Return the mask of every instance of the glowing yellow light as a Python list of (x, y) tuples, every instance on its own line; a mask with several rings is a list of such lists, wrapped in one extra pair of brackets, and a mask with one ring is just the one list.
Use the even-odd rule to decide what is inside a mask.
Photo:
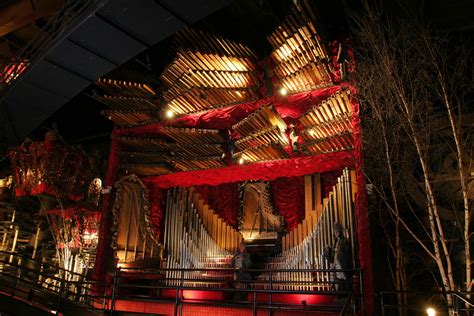
[(426, 311), (428, 316), (435, 316), (436, 314), (436, 312), (434, 308), (429, 307)]
[(174, 112), (170, 110), (169, 109), (166, 113), (166, 115), (168, 118), (172, 118), (174, 116)]
[(239, 164), (244, 164), (245, 160), (242, 158), (239, 159)]
[(279, 91), (280, 95), (284, 96), (287, 95), (288, 92), (286, 88), (281, 88)]

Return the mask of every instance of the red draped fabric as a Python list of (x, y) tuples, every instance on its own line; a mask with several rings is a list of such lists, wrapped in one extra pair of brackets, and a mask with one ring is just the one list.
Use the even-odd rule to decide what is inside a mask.
[(143, 182), (148, 190), (147, 195), (149, 200), (150, 206), (150, 217), (158, 240), (160, 240), (162, 231), (161, 223), (164, 222), (165, 211), (166, 205), (166, 190), (157, 188), (152, 184), (145, 179)]
[(305, 207), (304, 203), (305, 199), (305, 191), (304, 176), (298, 177), (290, 177), (278, 178), (271, 182), (270, 185), (273, 202), (276, 211), (284, 217), (288, 230), (290, 230), (297, 226), (304, 218), (305, 212)]
[(238, 216), (240, 208), (239, 188), (238, 183), (226, 183), (215, 186), (211, 186), (203, 185), (195, 187), (201, 195), (206, 203), (209, 205), (213, 211), (228, 224), (235, 228), (237, 227), (238, 221)]
[(118, 129), (114, 131), (114, 135), (122, 135), (140, 137), (152, 137), (160, 134), (161, 127), (166, 126), (215, 129), (227, 129), (241, 120), (265, 104), (273, 104), (280, 115), (287, 123), (297, 123), (297, 119), (311, 107), (343, 87), (351, 87), (347, 85), (339, 85), (315, 91), (306, 92), (285, 96), (269, 96), (256, 101), (230, 106), (196, 114), (187, 115), (171, 120), (165, 120), (161, 122), (125, 129)]
[(336, 185), (338, 177), (342, 176), (342, 169), (341, 169), (333, 171), (327, 172), (321, 174), (321, 194), (323, 198), (327, 198), (329, 194), (333, 189), (334, 185)]
[(304, 175), (341, 169), (345, 167), (354, 166), (354, 155), (352, 151), (344, 151), (324, 155), (304, 157), (300, 157), (292, 159), (277, 160), (273, 161), (244, 165), (237, 165), (224, 168), (220, 168), (183, 172), (178, 172), (159, 176), (155, 176), (146, 178), (147, 181), (154, 184), (158, 188), (168, 188), (180, 186), (185, 187), (200, 185), (210, 185), (212, 186), (227, 183), (249, 180), (261, 180), (268, 181), (283, 177), (303, 176)]

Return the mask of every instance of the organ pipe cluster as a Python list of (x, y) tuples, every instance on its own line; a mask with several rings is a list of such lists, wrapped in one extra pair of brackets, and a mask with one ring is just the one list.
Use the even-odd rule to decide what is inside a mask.
[[(232, 252), (236, 250), (242, 238), (239, 232), (228, 225), (204, 203), (200, 196), (194, 189), (175, 188), (168, 191), (167, 198), (165, 222), (164, 245), (168, 255), (166, 265), (168, 269), (166, 277), (168, 285), (195, 286), (200, 287), (225, 286), (223, 279), (232, 277), (232, 273), (227, 271), (209, 271), (204, 269), (221, 268), (231, 268)], [(179, 271), (174, 269), (196, 269), (192, 271)]]
[(313, 155), (353, 149), (354, 145), (353, 133), (351, 121), (352, 117), (352, 110), (349, 98), (350, 96), (350, 90), (342, 90), (335, 93), (320, 103), (315, 105), (303, 115), (299, 119), (301, 124), (305, 129), (301, 134), (306, 143), (303, 146), (306, 153)]
[[(356, 248), (355, 239), (354, 205), (355, 181), (355, 173), (345, 169), (327, 198), (323, 200), (322, 212), (310, 214), (305, 220), (306, 225), (300, 225), (283, 237), (282, 253), (271, 259), (266, 268), (278, 270), (291, 269), (315, 269), (328, 270), (331, 266), (324, 254), (327, 247), (334, 247), (335, 241), (334, 224), (339, 223), (344, 229), (344, 234), (351, 246), (352, 260), (354, 261)], [(272, 273), (273, 289), (300, 290), (329, 290), (333, 288), (330, 282), (330, 271), (316, 271), (292, 272), (282, 271)], [(264, 273), (260, 279), (267, 281), (270, 273)]]
[[(140, 174), (146, 175), (146, 172), (151, 172), (155, 175), (169, 173), (173, 171), (186, 171), (222, 167), (227, 166), (222, 159), (224, 152), (222, 145), (223, 139), (218, 130), (192, 129), (163, 127), (161, 133), (176, 142), (166, 141), (161, 138), (152, 138), (119, 136), (115, 136), (121, 145), (122, 151), (122, 155), (129, 163), (122, 166), (130, 171), (134, 170)], [(137, 160), (142, 163), (132, 161)]]
[(102, 112), (102, 114), (120, 126), (132, 126), (156, 120), (159, 119), (157, 105), (157, 94), (150, 85), (143, 83), (133, 82), (103, 78), (100, 78), (96, 81), (96, 85), (103, 90), (106, 94), (101, 94), (95, 98), (107, 105), (110, 109)]
[(180, 115), (217, 108), (236, 103), (241, 103), (258, 98), (257, 91), (258, 81), (256, 76), (255, 57), (254, 53), (246, 46), (219, 36), (207, 34), (197, 30), (186, 28), (175, 35), (175, 44), (177, 53), (175, 58), (166, 68), (160, 77), (167, 88), (163, 96), (168, 110), (176, 114)]
[(276, 30), (267, 38), (274, 49), (271, 54), (271, 58), (274, 64), (273, 72), (277, 79), (276, 86), (277, 89), (284, 89), (291, 93), (311, 90), (326, 87), (332, 85), (327, 53), (315, 28), (316, 20), (315, 15), (307, 1), (301, 1), (299, 5), (292, 8), (292, 12)]
[(238, 160), (242, 159), (247, 162), (253, 162), (277, 159), (286, 158), (289, 156), (282, 147), (288, 145), (288, 140), (285, 133), (287, 126), (279, 114), (273, 106), (269, 105), (264, 105), (244, 119), (231, 127), (233, 130), (240, 135), (240, 139), (236, 141), (237, 152), (233, 156)]

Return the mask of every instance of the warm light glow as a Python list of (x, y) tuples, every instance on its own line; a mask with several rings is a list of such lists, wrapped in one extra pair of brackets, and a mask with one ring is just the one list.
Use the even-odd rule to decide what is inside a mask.
[(169, 119), (170, 118), (174, 117), (174, 112), (170, 110), (169, 109), (166, 113), (166, 115)]
[(11, 186), (13, 177), (12, 176), (8, 176), (8, 177), (1, 179), (0, 180), (0, 188), (4, 188), (9, 187)]
[(281, 88), (279, 91), (280, 95), (284, 96), (287, 95), (288, 92), (286, 88)]
[(117, 262), (117, 267), (120, 268), (124, 268), (124, 269), (129, 267), (129, 264), (127, 263), (119, 262), (118, 264)]
[(426, 311), (428, 316), (435, 316), (436, 314), (436, 312), (434, 308), (429, 307)]
[(83, 239), (86, 241), (89, 240), (93, 240), (98, 238), (97, 233), (92, 233), (88, 231), (85, 231), (83, 235)]
[(240, 163), (238, 164), (244, 164), (245, 160), (242, 158), (240, 158), (238, 162)]

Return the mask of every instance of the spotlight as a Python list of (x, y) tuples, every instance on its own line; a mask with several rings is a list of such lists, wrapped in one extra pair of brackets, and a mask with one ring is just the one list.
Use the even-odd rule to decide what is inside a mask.
[(436, 310), (434, 308), (428, 307), (430, 308), (427, 308), (426, 312), (428, 316), (435, 316), (436, 314)]
[(238, 162), (240, 163), (238, 164), (244, 164), (245, 160), (242, 158), (240, 158)]
[(169, 119), (170, 118), (174, 117), (174, 112), (170, 110), (169, 109), (166, 113), (166, 115)]
[(280, 95), (284, 96), (287, 95), (288, 92), (286, 88), (281, 88), (279, 91)]

